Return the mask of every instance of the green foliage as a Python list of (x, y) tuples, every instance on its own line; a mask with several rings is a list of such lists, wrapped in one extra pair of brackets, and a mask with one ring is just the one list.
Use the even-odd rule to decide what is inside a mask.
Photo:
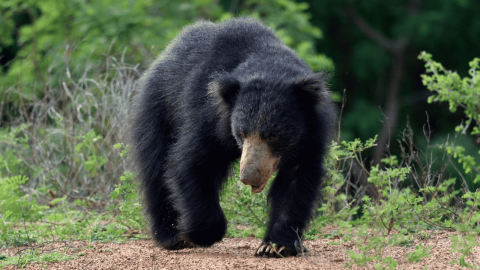
[(0, 223), (0, 245), (2, 245), (10, 240), (17, 244), (27, 244), (34, 241), (34, 237), (27, 234), (23, 234), (19, 231), (10, 229), (10, 224), (14, 224), (27, 221), (30, 222), (35, 222), (41, 218), (41, 211), (48, 209), (48, 206), (38, 205), (35, 199), (29, 199), (29, 196), (24, 194), (19, 190), (19, 186), (27, 182), (28, 178), (24, 176), (14, 176), (7, 178), (0, 178), (0, 204), (0, 212), (1, 216)]
[(38, 262), (46, 268), (46, 262), (55, 262), (67, 260), (71, 260), (75, 258), (75, 256), (68, 255), (61, 252), (56, 251), (49, 253), (41, 253), (37, 250), (28, 249), (24, 252), (21, 252), (21, 254), (13, 256), (7, 257), (4, 260), (0, 259), (0, 268), (9, 265), (15, 265), (20, 268), (25, 268), (29, 264), (33, 263)]
[[(31, 23), (20, 27), (17, 41), (20, 49), (17, 53), (19, 59), (10, 64), (8, 73), (0, 83), (8, 86), (16, 84), (19, 79), (21, 84), (28, 84), (34, 86), (23, 94), (31, 97), (41, 93), (41, 87), (34, 85), (35, 78), (44, 83), (42, 71), (51, 68), (56, 69), (60, 67), (56, 57), (64, 53), (69, 56), (69, 60), (75, 65), (91, 61), (96, 62), (101, 58), (105, 48), (109, 47), (110, 52), (122, 51), (127, 45), (129, 60), (136, 62), (143, 60), (150, 62), (151, 53), (156, 54), (162, 50), (166, 45), (181, 29), (185, 25), (196, 19), (202, 18), (219, 19), (223, 13), (213, 0), (179, 1), (165, 1), (157, 2), (149, 0), (134, 1), (126, 0), (119, 1), (105, 0), (90, 2), (80, 0), (66, 1), (43, 0), (37, 1), (6, 0), (0, 3), (0, 10), (3, 21), (11, 22), (1, 28), (8, 38), (6, 42), (11, 45), (14, 29), (13, 18), (19, 14), (25, 14), (30, 17)], [(40, 91), (35, 94), (34, 90)]]
[[(406, 179), (407, 175), (410, 171), (410, 168), (406, 167), (398, 168), (388, 168), (384, 170), (380, 170), (378, 165), (373, 167), (370, 171), (370, 176), (368, 182), (372, 183), (381, 191), (380, 195), (384, 198), (389, 198), (386, 200), (390, 200), (399, 184), (399, 183)], [(384, 164), (386, 160), (390, 162), (397, 157), (393, 156), (390, 159), (383, 159)]]
[(225, 183), (222, 190), (220, 204), (229, 223), (227, 231), (227, 236), (238, 237), (247, 237), (253, 234), (256, 238), (263, 238), (265, 234), (266, 223), (268, 220), (268, 208), (266, 195), (269, 189), (272, 179), (270, 179), (264, 191), (258, 194), (252, 194), (249, 187), (241, 183), (239, 176), (239, 162), (237, 162), (234, 167), (234, 175)]
[[(460, 225), (459, 226), (464, 228), (459, 228), (460, 234), (451, 236), (452, 244), (452, 252), (457, 252), (461, 254), (458, 258), (450, 262), (452, 264), (457, 264), (462, 267), (471, 268), (477, 268), (479, 266), (477, 264), (473, 265), (469, 263), (465, 260), (471, 253), (475, 246), (480, 246), (480, 243), (478, 239), (477, 233), (466, 231), (464, 231), (465, 227)], [(475, 258), (472, 259), (475, 260)]]
[[(67, 194), (70, 198), (75, 197), (96, 196), (110, 192), (124, 170), (124, 162), (113, 148), (126, 128), (125, 121), (127, 117), (130, 100), (139, 73), (135, 67), (128, 66), (114, 57), (110, 57), (101, 65), (93, 67), (85, 65), (81, 75), (69, 74), (70, 78), (59, 86), (49, 85), (44, 89), (46, 94), (45, 99), (25, 101), (19, 106), (11, 105), (20, 115), (9, 115), (12, 125), (0, 128), (0, 162), (0, 176), (13, 176), (21, 173), (30, 178), (27, 188), (35, 186), (35, 195), (42, 198)], [(71, 67), (67, 65), (62, 68), (68, 71)], [(50, 189), (54, 194), (47, 194)]]
[[(461, 78), (457, 73), (446, 69), (439, 63), (432, 60), (432, 55), (423, 51), (419, 56), (420, 59), (426, 62), (425, 66), (427, 74), (422, 75), (422, 82), (429, 90), (437, 94), (429, 97), (428, 102), (448, 102), (450, 111), (455, 113), (458, 108), (462, 108), (467, 119), (465, 123), (459, 125), (454, 129), (458, 133), (465, 134), (471, 125), (473, 125), (470, 135), (476, 135), (479, 142), (480, 138), (480, 79), (480, 58), (476, 58), (469, 63), (470, 68), (468, 73), (470, 77)], [(465, 154), (465, 148), (460, 146), (456, 146), (447, 142), (439, 148), (445, 148), (448, 154), (452, 154), (462, 166), (465, 174), (470, 174), (474, 172), (473, 178), (473, 183), (480, 183), (480, 166), (476, 163), (480, 155), (480, 149), (477, 157)]]
[[(344, 175), (345, 165), (352, 160), (360, 161), (361, 157), (360, 156), (361, 152), (374, 146), (377, 136), (374, 137), (363, 143), (358, 138), (352, 141), (342, 141), (339, 146), (336, 142), (332, 142), (328, 156), (326, 160), (326, 167), (328, 170), (328, 177), (325, 179), (326, 183), (323, 191), (325, 195), (325, 202), (319, 210), (320, 212), (333, 214), (335, 207), (334, 203), (336, 199), (346, 202), (348, 198), (341, 196), (334, 198), (334, 196), (339, 188), (344, 184)], [(343, 203), (345, 207), (347, 204)]]
[[(429, 103), (436, 101), (445, 102), (449, 102), (449, 108), (452, 113), (456, 111), (458, 107), (464, 108), (464, 113), (467, 118), (465, 125), (460, 125), (456, 127), (456, 131), (465, 133), (469, 125), (473, 122), (477, 126), (474, 126), (471, 135), (480, 134), (480, 106), (479, 102), (480, 90), (480, 58), (476, 58), (469, 63), (470, 68), (469, 73), (470, 77), (462, 78), (455, 72), (446, 69), (439, 63), (432, 60), (432, 55), (423, 51), (419, 56), (420, 59), (426, 62), (425, 67), (427, 74), (421, 75), (423, 84), (431, 91), (436, 93), (436, 95), (430, 96), (428, 100)], [(427, 75), (429, 72), (432, 75)]]
[[(12, 38), (17, 30), (12, 22), (17, 15), (27, 15), (32, 23), (20, 26), (18, 30), (19, 35), (15, 41), (19, 47), (17, 58), (8, 65), (8, 72), (0, 78), (0, 94), (10, 87), (22, 88), (22, 95), (7, 96), (18, 104), (24, 99), (33, 100), (44, 96), (43, 86), (47, 84), (53, 86), (60, 85), (65, 79), (81, 74), (82, 70), (76, 69), (68, 70), (66, 78), (62, 68), (66, 65), (76, 66), (88, 63), (97, 64), (104, 60), (105, 55), (118, 54), (123, 51), (122, 59), (135, 63), (142, 62), (144, 69), (152, 61), (181, 30), (184, 26), (200, 19), (216, 21), (231, 18), (233, 14), (223, 11), (217, 0), (173, 1), (159, 1), (143, 0), (139, 1), (123, 0), (119, 1), (107, 0), (88, 2), (80, 0), (64, 1), (45, 0), (37, 1), (5, 0), (0, 3), (0, 19), (7, 22), (0, 29), (8, 38), (0, 44), (8, 45), (13, 42)], [(264, 20), (275, 29), (288, 45), (297, 50), (299, 55), (315, 70), (333, 70), (333, 62), (323, 54), (316, 54), (313, 43), (315, 39), (321, 38), (321, 31), (309, 22), (310, 15), (305, 12), (309, 5), (289, 0), (279, 1), (244, 1), (238, 15), (258, 17)], [(50, 71), (50, 76), (45, 76), (45, 71)], [(63, 54), (65, 59), (57, 58)]]
[[(67, 240), (112, 241), (120, 242), (132, 237), (144, 237), (139, 233), (145, 230), (145, 221), (138, 197), (138, 185), (135, 181), (132, 173), (125, 172), (121, 179), (121, 183), (110, 195), (112, 199), (107, 206), (108, 211), (104, 211), (101, 203), (91, 198), (84, 198), (69, 202), (66, 196), (50, 200), (49, 206), (38, 204), (32, 196), (23, 193), (20, 188), (28, 182), (28, 177), (15, 176), (7, 178), (0, 178), (0, 213), (2, 218), (0, 224), (0, 246), (25, 245), (32, 243), (41, 243), (51, 238), (58, 240)], [(98, 137), (92, 132), (81, 140), (74, 148), (78, 151), (82, 151)], [(41, 224), (36, 221), (43, 221)], [(119, 144), (117, 148), (123, 146)]]
[[(5, 221), (17, 222), (23, 220), (36, 221), (39, 217), (39, 211), (49, 208), (45, 206), (37, 205), (35, 199), (29, 199), (29, 195), (24, 195), (18, 188), (20, 185), (25, 184), (28, 180), (28, 178), (24, 176), (12, 176), (14, 177), (0, 178), (0, 186), (2, 187), (0, 190), (0, 213), (2, 216), (3, 225), (5, 226)], [(2, 234), (6, 234), (6, 231), (2, 229)]]
[(15, 151), (14, 146), (19, 146), (26, 151), (30, 151), (30, 148), (28, 144), (29, 136), (22, 132), (27, 129), (30, 125), (23, 123), (19, 126), (10, 128), (10, 127), (0, 129), (0, 177), (4, 176), (12, 176), (19, 172), (23, 171), (26, 169), (21, 159)]
[[(332, 169), (325, 188), (325, 194), (328, 201), (321, 206), (318, 211), (320, 215), (313, 223), (312, 229), (306, 233), (306, 239), (312, 239), (321, 232), (322, 227), (328, 224), (334, 224), (342, 231), (340, 244), (352, 240), (355, 244), (355, 249), (346, 251), (350, 259), (346, 266), (358, 265), (378, 269), (395, 269), (398, 263), (397, 259), (383, 255), (383, 249), (393, 246), (411, 246), (415, 237), (423, 239), (428, 236), (424, 230), (441, 229), (467, 231), (473, 236), (478, 229), (479, 216), (478, 212), (480, 191), (465, 193), (462, 198), (458, 198), (459, 191), (455, 190), (456, 179), (451, 179), (440, 181), (435, 185), (431, 184), (417, 190), (401, 187), (408, 178), (413, 178), (416, 173), (412, 164), (407, 164), (393, 155), (382, 159), (383, 167), (374, 166), (369, 170), (362, 166), (368, 176), (368, 182), (374, 184), (380, 196), (376, 202), (367, 196), (357, 197), (358, 193), (351, 197), (344, 193), (337, 192), (342, 186), (345, 172), (341, 163), (347, 161), (361, 161), (361, 152), (375, 145), (375, 138), (363, 143), (359, 139), (349, 142), (342, 142), (341, 146), (333, 143), (330, 150), (329, 163), (328, 168), (340, 168), (336, 171)], [(420, 244), (415, 246), (415, 250), (406, 254), (405, 258), (409, 263), (419, 262), (429, 255), (432, 248)], [(476, 238), (471, 238), (475, 240), (463, 245), (464, 249), (460, 249), (460, 245), (453, 244), (452, 248), (463, 254), (454, 263), (467, 266), (464, 258), (468, 256), (471, 251), (470, 247), (478, 246)], [(339, 211), (334, 202), (343, 202)], [(362, 214), (356, 219), (351, 219), (360, 212)], [(337, 179), (337, 185), (331, 179)], [(411, 159), (407, 155), (402, 158)], [(362, 203), (356, 203), (360, 198)]]
[(25, 195), (18, 189), (19, 185), (26, 183), (29, 179), (24, 176), (15, 176), (7, 178), (0, 178), (0, 232), (0, 244), (7, 241), (7, 239), (16, 239), (15, 243), (27, 243), (31, 242), (30, 236), (23, 237), (19, 237), (19, 234), (10, 230), (9, 226), (11, 222), (16, 223), (21, 221), (30, 220), (35, 221), (39, 219), (38, 211), (45, 209), (45, 206), (40, 206), (35, 203), (35, 201), (29, 202), (28, 197)]
[(146, 225), (145, 217), (143, 216), (142, 207), (138, 195), (138, 188), (139, 184), (135, 181), (135, 177), (133, 173), (129, 172), (125, 172), (120, 178), (121, 183), (110, 193), (110, 198), (114, 200), (118, 200), (120, 202), (112, 206), (112, 210), (117, 209), (119, 210), (119, 214), (114, 217), (116, 221), (130, 229), (144, 229)]
[(422, 260), (424, 258), (428, 256), (429, 256), (429, 252), (434, 248), (432, 246), (428, 247), (424, 246), (426, 245), (418, 244), (420, 245), (415, 246), (415, 251), (407, 253), (406, 255), (408, 262), (418, 262)]
[[(76, 137), (81, 141), (75, 145), (75, 154), (86, 157), (84, 161), (85, 167), (88, 172), (93, 176), (97, 176), (102, 167), (107, 161), (102, 155), (98, 155), (98, 151), (96, 146), (96, 142), (101, 142), (101, 136), (96, 134), (94, 130), (93, 130), (80, 137)], [(82, 162), (77, 157), (76, 162)], [(97, 148), (103, 148), (101, 145)]]

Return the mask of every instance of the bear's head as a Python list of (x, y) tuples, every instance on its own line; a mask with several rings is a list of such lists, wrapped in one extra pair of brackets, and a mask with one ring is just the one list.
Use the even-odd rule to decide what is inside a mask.
[(302, 76), (289, 80), (280, 79), (274, 80), (258, 77), (245, 80), (239, 80), (228, 74), (217, 75), (208, 85), (209, 94), (215, 98), (219, 107), (219, 113), (230, 117), (231, 131), (242, 151), (240, 166), (240, 177), (243, 184), (250, 185), (253, 193), (261, 193), (274, 172), (288, 160), (294, 159), (299, 143), (308, 133), (308, 127), (307, 123), (309, 115), (313, 113), (327, 94), (324, 73), (317, 73), (312, 75)]

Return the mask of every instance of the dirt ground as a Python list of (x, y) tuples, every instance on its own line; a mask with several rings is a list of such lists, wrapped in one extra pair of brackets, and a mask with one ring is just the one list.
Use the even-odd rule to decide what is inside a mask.
[[(108, 243), (90, 243), (82, 241), (53, 243), (37, 249), (41, 252), (58, 251), (77, 256), (72, 260), (68, 261), (28, 264), (25, 269), (149, 269), (153, 270), (182, 269), (271, 269), (275, 270), (288, 269), (345, 269), (346, 263), (350, 261), (345, 251), (355, 249), (355, 244), (346, 242), (339, 245), (332, 245), (328, 243), (340, 239), (321, 239), (303, 242), (306, 248), (310, 250), (310, 254), (304, 257), (300, 256), (279, 259), (273, 258), (253, 257), (254, 250), (261, 244), (261, 239), (249, 238), (224, 238), (222, 241), (209, 248), (192, 248), (176, 251), (169, 251), (153, 246), (152, 240), (144, 240), (128, 241), (122, 244)], [(463, 269), (459, 266), (448, 263), (460, 255), (450, 253), (451, 243), (448, 232), (438, 232), (427, 239), (421, 241), (415, 240), (413, 244), (407, 247), (397, 246), (386, 248), (383, 255), (392, 257), (399, 262), (397, 269), (424, 269), (425, 265), (429, 269)], [(428, 257), (417, 263), (408, 263), (404, 253), (415, 251), (415, 246), (421, 243), (433, 247)], [(476, 246), (472, 254), (465, 261), (472, 263), (480, 264), (480, 248)], [(0, 254), (9, 256), (14, 255), (23, 248), (0, 249)], [(347, 269), (375, 269), (371, 262), (368, 267), (352, 266)], [(10, 265), (3, 269), (18, 269), (18, 266)]]

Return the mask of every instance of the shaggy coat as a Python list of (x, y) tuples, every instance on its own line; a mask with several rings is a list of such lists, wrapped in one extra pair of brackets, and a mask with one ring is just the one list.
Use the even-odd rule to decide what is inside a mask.
[[(173, 249), (179, 240), (207, 247), (222, 239), (226, 232), (227, 222), (219, 203), (219, 193), (231, 165), (240, 158), (246, 141), (261, 144), (263, 148), (250, 146), (248, 152), (263, 151), (258, 162), (248, 160), (242, 182), (251, 185), (253, 192), (263, 190), (261, 186), (275, 169), (278, 173), (268, 193), (269, 220), (264, 243), (276, 243), (295, 256), (299, 246), (295, 250), (295, 243), (315, 211), (320, 192), (321, 180), (324, 175), (323, 163), (334, 125), (334, 111), (326, 89), (325, 76), (321, 73), (315, 73), (265, 25), (254, 19), (238, 18), (219, 23), (201, 21), (186, 27), (166, 48), (141, 78), (141, 88), (136, 98), (131, 118), (131, 141), (133, 156), (144, 197), (146, 209), (154, 238), (159, 245)], [(266, 164), (270, 167), (257, 177), (252, 172), (265, 166), (256, 164)]]

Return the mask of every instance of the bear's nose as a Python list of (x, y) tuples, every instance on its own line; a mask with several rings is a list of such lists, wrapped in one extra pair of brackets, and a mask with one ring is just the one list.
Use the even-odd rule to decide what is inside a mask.
[(241, 182), (246, 185), (254, 186), (258, 186), (259, 184), (260, 177), (260, 173), (258, 169), (248, 168), (244, 168), (241, 172)]

